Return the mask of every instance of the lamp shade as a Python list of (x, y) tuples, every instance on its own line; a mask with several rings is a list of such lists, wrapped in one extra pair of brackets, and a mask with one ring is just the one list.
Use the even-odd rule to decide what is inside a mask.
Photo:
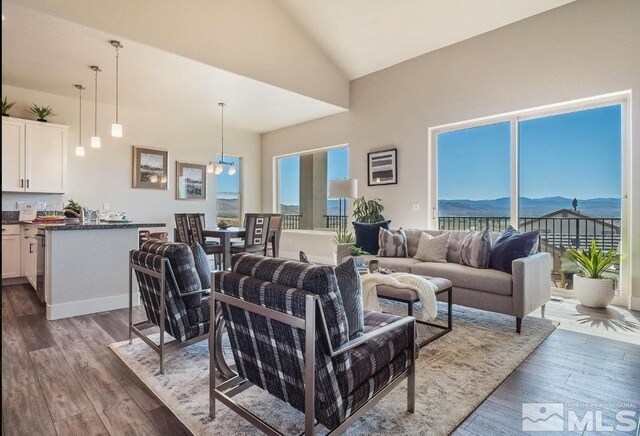
[(329, 187), (328, 198), (332, 199), (349, 198), (357, 198), (357, 179), (335, 179), (329, 181)]

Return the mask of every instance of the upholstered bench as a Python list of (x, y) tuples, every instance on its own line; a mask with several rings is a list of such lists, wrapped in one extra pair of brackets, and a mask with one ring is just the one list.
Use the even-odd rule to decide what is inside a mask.
[[(447, 321), (446, 325), (424, 321), (416, 318), (416, 322), (440, 329), (441, 331), (417, 343), (420, 348), (431, 342), (452, 331), (452, 282), (448, 279), (432, 277), (425, 277), (438, 288), (435, 292), (437, 298), (440, 299), (447, 293), (448, 310)], [(413, 305), (420, 301), (416, 290), (410, 287), (397, 287), (386, 284), (380, 284), (375, 287), (379, 298), (405, 303), (408, 305), (408, 316), (413, 316)]]

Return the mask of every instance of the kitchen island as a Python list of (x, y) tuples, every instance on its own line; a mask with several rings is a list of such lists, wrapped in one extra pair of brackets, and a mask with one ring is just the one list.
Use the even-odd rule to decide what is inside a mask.
[[(41, 238), (44, 250), (44, 273), (42, 278), (47, 319), (52, 320), (128, 307), (129, 272), (128, 267), (129, 251), (138, 248), (139, 229), (166, 227), (165, 223), (101, 222), (97, 223), (67, 224), (62, 225), (46, 224), (35, 225)], [(134, 297), (134, 305), (139, 305), (137, 293)]]

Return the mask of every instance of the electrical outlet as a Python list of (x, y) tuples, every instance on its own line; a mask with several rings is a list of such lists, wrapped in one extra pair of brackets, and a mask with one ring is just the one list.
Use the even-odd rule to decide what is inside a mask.
[(102, 210), (104, 211), (108, 211), (110, 210), (110, 206), (109, 203), (105, 203), (107, 202), (103, 203), (103, 205)]
[(420, 203), (418, 202), (413, 202), (412, 204), (411, 202), (411, 207), (412, 211), (419, 211), (420, 209)]

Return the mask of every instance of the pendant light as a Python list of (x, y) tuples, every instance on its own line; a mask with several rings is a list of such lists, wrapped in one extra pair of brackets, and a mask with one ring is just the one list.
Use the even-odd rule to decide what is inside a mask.
[(99, 67), (94, 65), (89, 68), (94, 71), (95, 75), (95, 84), (94, 107), (94, 136), (91, 137), (91, 148), (101, 148), (101, 139), (98, 135), (97, 131), (98, 117), (98, 72), (103, 71)]
[(233, 176), (236, 172), (235, 162), (226, 162), (224, 159), (224, 109), (226, 104), (221, 102), (217, 104), (221, 107), (221, 157), (216, 163), (210, 162), (207, 166), (207, 173), (215, 173), (215, 175), (219, 175), (223, 173), (225, 165), (229, 166), (228, 171), (228, 175)]
[(85, 156), (85, 149), (82, 143), (82, 89), (86, 89), (83, 85), (77, 84), (73, 86), (79, 90), (79, 131), (78, 144), (75, 149), (75, 155), (79, 157)]
[(112, 124), (111, 135), (113, 137), (121, 138), (123, 135), (123, 126), (119, 122), (119, 49), (124, 47), (119, 41), (115, 40), (111, 40), (110, 43), (116, 50), (116, 90), (115, 113), (115, 122), (116, 123)]

